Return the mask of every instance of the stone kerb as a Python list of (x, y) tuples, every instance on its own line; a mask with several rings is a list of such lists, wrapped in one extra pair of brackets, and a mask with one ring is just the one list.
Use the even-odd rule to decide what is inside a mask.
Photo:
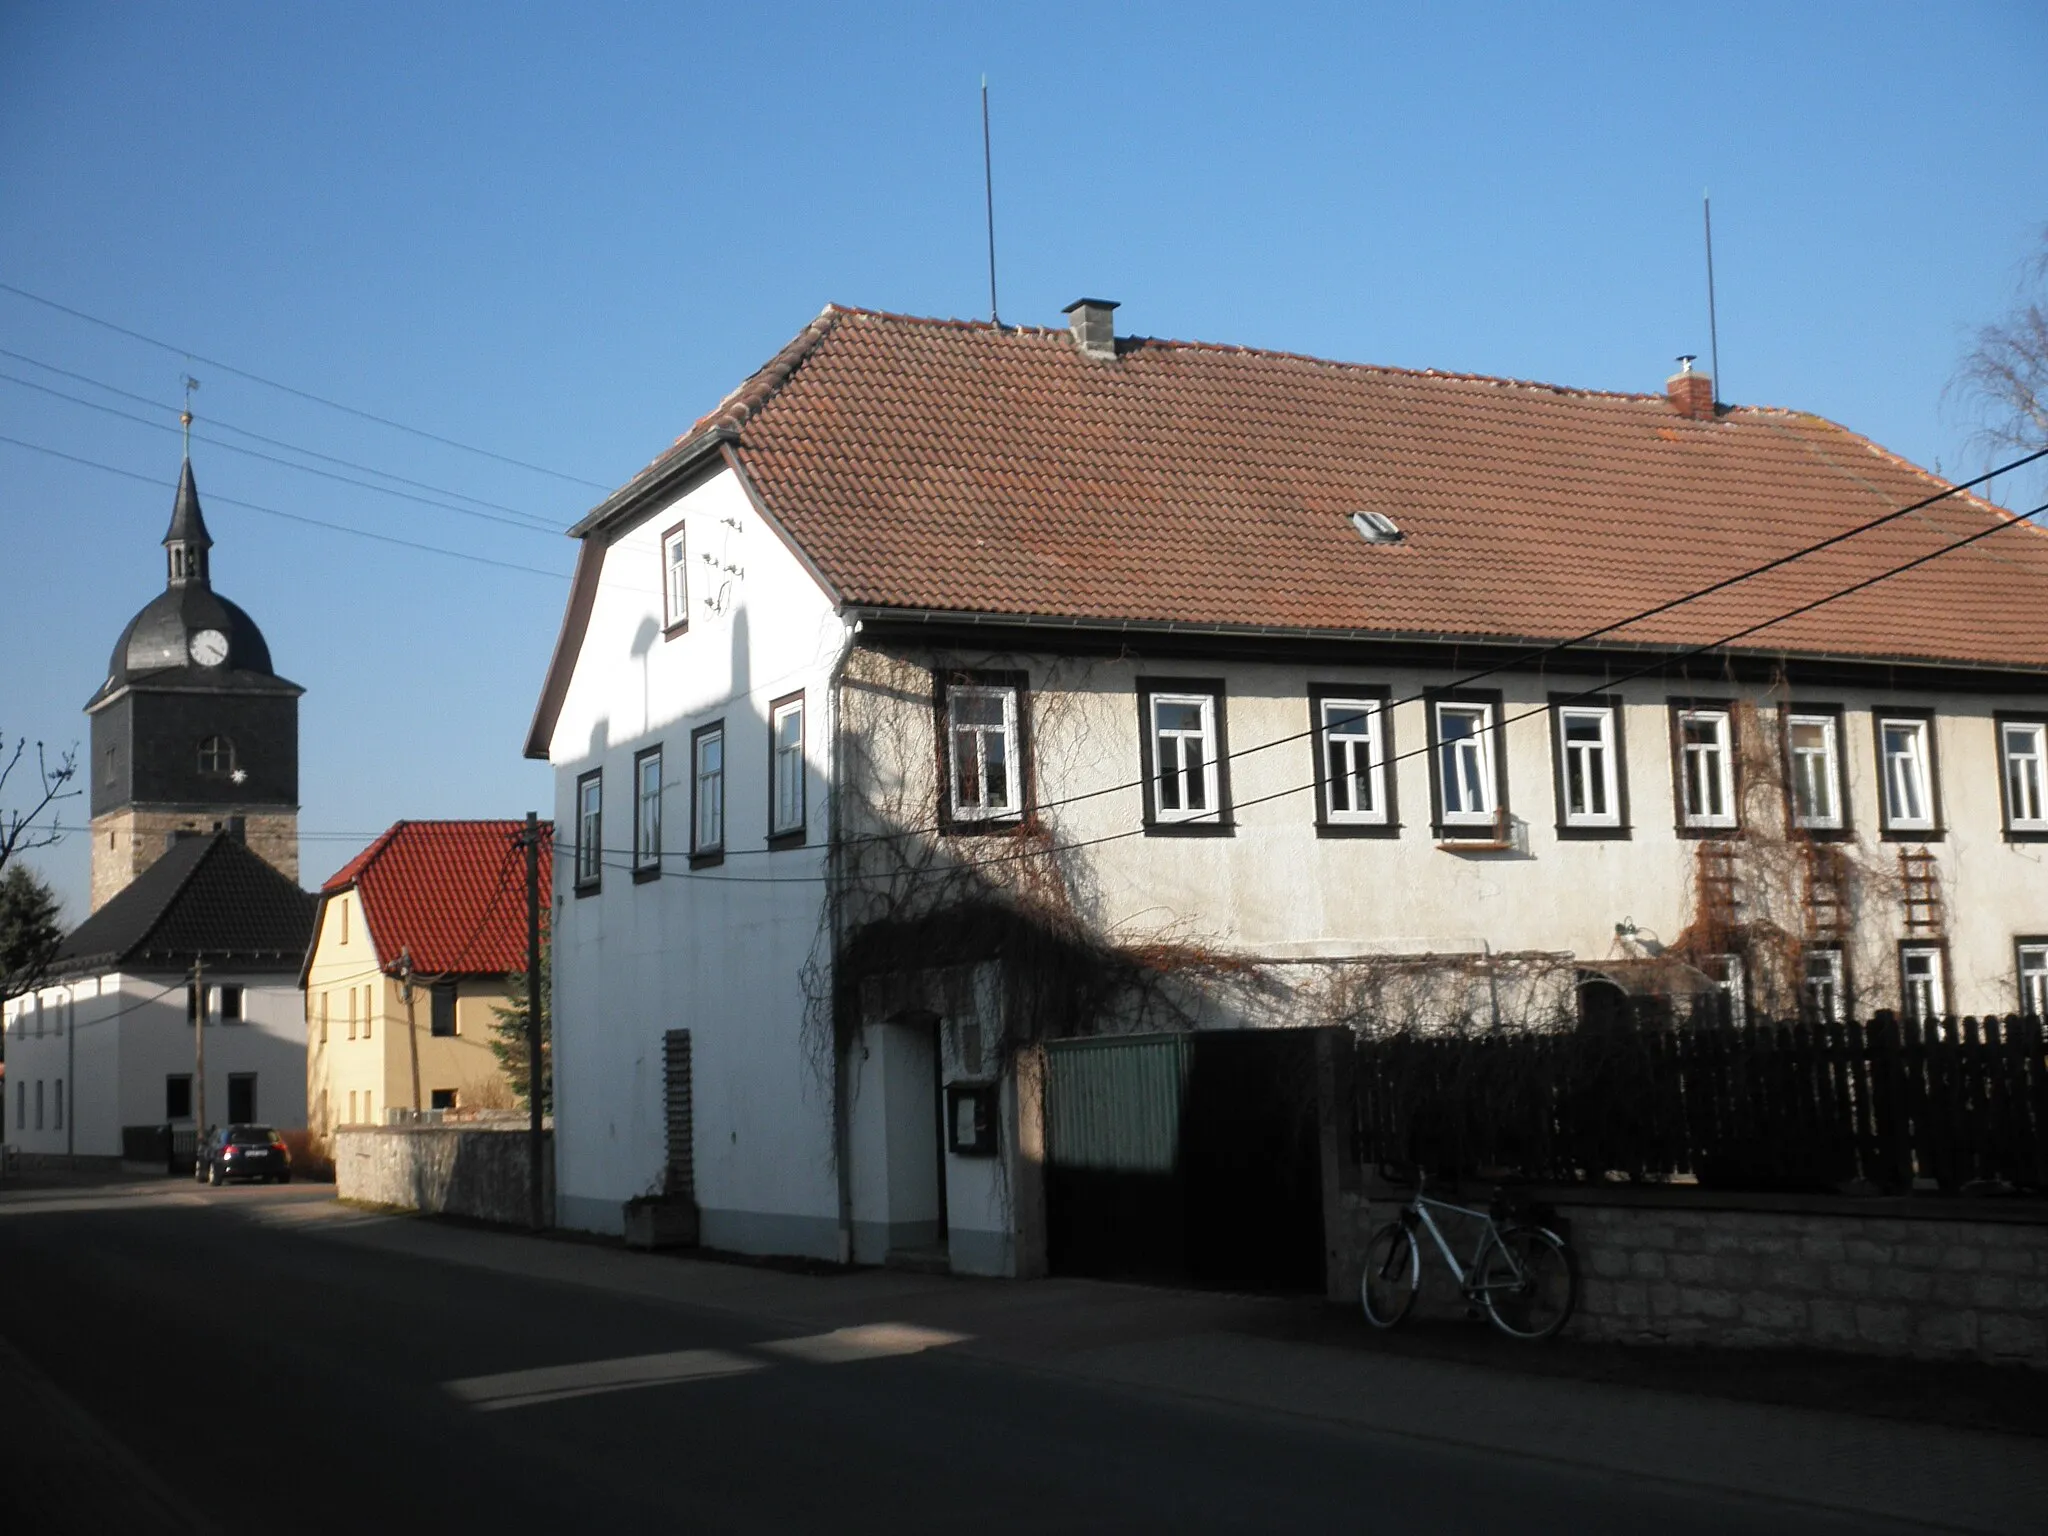
[[(446, 1126), (343, 1127), (335, 1133), (336, 1192), (341, 1199), (522, 1226), (529, 1220), (527, 1136), (525, 1126), (473, 1124)], [(551, 1132), (543, 1132), (543, 1219), (552, 1224), (554, 1201)]]

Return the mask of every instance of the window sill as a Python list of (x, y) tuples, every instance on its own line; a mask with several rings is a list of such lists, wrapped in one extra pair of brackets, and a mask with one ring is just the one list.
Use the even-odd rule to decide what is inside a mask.
[(697, 870), (720, 866), (725, 861), (723, 846), (689, 854), (688, 864), (690, 869)]
[(1626, 825), (1616, 826), (1560, 825), (1555, 828), (1555, 836), (1562, 841), (1591, 841), (1632, 840), (1632, 829)]
[(572, 888), (573, 895), (579, 899), (591, 896), (599, 893), (601, 889), (601, 881), (576, 882)]
[(942, 814), (939, 830), (941, 836), (954, 837), (998, 837), (1015, 835), (1025, 826), (1025, 817), (1018, 812), (982, 819), (963, 817), (949, 811)]
[(1453, 834), (1439, 834), (1435, 845), (1439, 850), (1456, 853), (1499, 852), (1515, 851), (1516, 845), (1512, 838), (1503, 838), (1490, 835), (1468, 838)]
[(1795, 836), (1803, 836), (1815, 842), (1849, 842), (1855, 840), (1855, 830), (1850, 827), (1810, 827), (1796, 825), (1792, 829)]
[(772, 833), (767, 840), (767, 848), (771, 851), (784, 851), (805, 847), (807, 840), (807, 832), (803, 827), (784, 832)]
[(663, 640), (672, 640), (686, 634), (689, 629), (689, 622), (686, 618), (666, 627), (663, 631)]
[(662, 866), (658, 863), (635, 867), (631, 874), (634, 884), (644, 884), (660, 881), (663, 872)]
[(1214, 821), (1148, 821), (1144, 827), (1144, 835), (1149, 836), (1182, 837), (1228, 837), (1234, 835), (1234, 824), (1218, 820)]
[(1915, 828), (1885, 828), (1878, 833), (1880, 842), (1897, 843), (1936, 843), (1945, 841), (1946, 831), (1941, 827)]
[(2004, 840), (2009, 843), (2048, 843), (2048, 827), (2040, 828), (2019, 828), (2007, 827), (2004, 831)]
[(1320, 838), (1343, 839), (1398, 839), (1402, 829), (1399, 823), (1341, 822), (1324, 821), (1316, 824), (1316, 835)]
[(1733, 841), (1743, 838), (1743, 830), (1739, 823), (1719, 825), (1701, 823), (1689, 824), (1681, 823), (1674, 828), (1674, 835), (1683, 839)]

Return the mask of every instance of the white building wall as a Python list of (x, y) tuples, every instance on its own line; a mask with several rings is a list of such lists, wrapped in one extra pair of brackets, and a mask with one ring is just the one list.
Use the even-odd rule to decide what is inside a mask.
[[(166, 1119), (166, 1077), (195, 1073), (195, 1041), (186, 1014), (186, 979), (180, 976), (111, 974), (52, 985), (7, 1004), (7, 1143), (26, 1153), (119, 1156), (125, 1125), (162, 1125)], [(305, 1124), (304, 1028), (296, 975), (253, 975), (226, 978), (244, 989), (244, 1023), (218, 1024), (218, 983), (208, 983), (215, 1021), (207, 1031), (207, 1114), (216, 1124), (225, 1118), (230, 1074), (256, 1073), (258, 1119), (286, 1130)], [(55, 1083), (65, 1083), (66, 1124), (55, 1123)], [(35, 1124), (35, 1084), (44, 1083), (42, 1125)]]
[[(1457, 674), (1403, 667), (1318, 666), (944, 653), (947, 666), (1029, 673), (1037, 800), (1057, 841), (1092, 844), (1071, 854), (1082, 907), (1101, 929), (1131, 940), (1176, 938), (1274, 962), (1383, 954), (1548, 952), (1594, 961), (1637, 953), (1617, 940), (1617, 924), (1632, 923), (1648, 949), (1675, 940), (1692, 915), (1695, 838), (1678, 836), (1668, 701), (1674, 697), (1748, 698), (1770, 715), (1787, 696), (1758, 689), (1645, 680), (1602, 691), (1621, 695), (1629, 837), (1578, 841), (1558, 834), (1549, 695), (1599, 687), (1597, 680), (1559, 674), (1493, 676), (1477, 686), (1502, 694), (1509, 807), (1518, 825), (1516, 850), (1481, 853), (1440, 848), (1433, 832), (1425, 689), (1451, 683)], [(1863, 861), (1895, 874), (1898, 848), (1927, 846), (1941, 871), (1950, 962), (1950, 1012), (2003, 1014), (2018, 1008), (2014, 937), (2048, 934), (2048, 845), (2005, 840), (1994, 710), (2041, 711), (2042, 697), (1915, 693), (1904, 689), (1795, 688), (1794, 703), (1842, 705), (1850, 817)], [(1222, 678), (1234, 832), (1227, 836), (1148, 835), (1143, 829), (1138, 678)], [(1398, 838), (1327, 837), (1317, 834), (1309, 685), (1381, 685), (1391, 690)], [(1881, 840), (1872, 707), (1933, 708), (1943, 833)], [(917, 655), (924, 693), (885, 692), (909, 726), (883, 825), (928, 829), (938, 810), (928, 656)], [(1858, 1010), (1898, 1006), (1896, 943), (1909, 935), (1897, 893), (1872, 892), (1850, 960)]]
[[(741, 1251), (839, 1256), (838, 1197), (832, 1150), (829, 1036), (808, 1009), (803, 972), (820, 939), (829, 775), (828, 681), (847, 634), (828, 601), (727, 471), (703, 483), (612, 539), (549, 752), (557, 774), (553, 957), (558, 1218), (564, 1226), (619, 1232), (624, 1201), (656, 1189), (666, 1164), (661, 1037), (670, 1028), (692, 1031), (696, 1186), (705, 1243)], [(767, 850), (770, 702), (801, 690), (806, 708), (806, 843), (798, 848)], [(726, 727), (726, 859), (714, 868), (690, 868), (690, 732), (716, 719)], [(663, 748), (664, 878), (637, 883), (632, 874), (634, 756), (656, 743)], [(576, 780), (595, 766), (603, 770), (606, 862), (596, 894), (575, 892)], [(690, 578), (688, 631), (663, 635), (661, 536), (679, 522), (687, 528)]]

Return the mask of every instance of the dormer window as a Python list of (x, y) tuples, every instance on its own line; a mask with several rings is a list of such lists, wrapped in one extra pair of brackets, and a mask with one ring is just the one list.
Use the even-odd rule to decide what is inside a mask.
[(1382, 544), (1391, 544), (1403, 542), (1406, 536), (1393, 519), (1382, 513), (1371, 511), (1361, 511), (1351, 514), (1350, 521), (1354, 529), (1369, 543)]
[(214, 735), (205, 738), (200, 742), (198, 752), (198, 766), (201, 776), (209, 778), (229, 778), (234, 775), (236, 766), (233, 744), (227, 737)]

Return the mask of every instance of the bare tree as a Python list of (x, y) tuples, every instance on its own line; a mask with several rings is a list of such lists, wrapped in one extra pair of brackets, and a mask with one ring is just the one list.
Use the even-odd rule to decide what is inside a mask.
[(1977, 330), (1975, 346), (1963, 361), (1950, 388), (1970, 400), (1984, 414), (1981, 435), (1989, 445), (2026, 450), (2048, 447), (2048, 226), (2039, 235), (2039, 249), (2026, 261), (2015, 307), (2005, 318)]
[(77, 773), (76, 748), (69, 749), (53, 762), (40, 741), (34, 743), (36, 781), (26, 788), (26, 808), (9, 808), (6, 799), (10, 780), (23, 765), (29, 743), (26, 737), (16, 738), (10, 751), (4, 733), (0, 733), (0, 796), (0, 871), (17, 855), (55, 843), (63, 835), (55, 820), (55, 808), (63, 801), (77, 797), (82, 791), (70, 786)]

